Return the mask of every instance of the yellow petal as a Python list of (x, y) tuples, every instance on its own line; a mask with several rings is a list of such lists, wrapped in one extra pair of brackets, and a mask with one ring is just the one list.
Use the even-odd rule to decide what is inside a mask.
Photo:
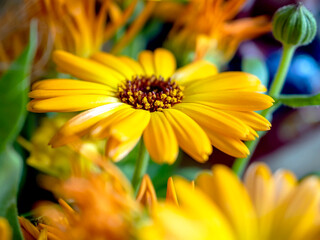
[(165, 115), (161, 112), (152, 112), (150, 121), (144, 132), (144, 142), (149, 153), (151, 157), (155, 162), (160, 163), (167, 163), (172, 164), (176, 160), (178, 153), (178, 143), (174, 132), (170, 124)]
[(226, 92), (209, 93), (189, 95), (185, 95), (183, 102), (188, 103), (199, 103), (210, 106), (216, 108), (229, 110), (240, 111), (253, 111), (262, 110), (268, 108), (272, 106), (274, 101), (270, 96), (254, 92), (232, 92), (224, 91)]
[(48, 238), (48, 234), (46, 229), (42, 229), (39, 236), (37, 240), (47, 240)]
[(83, 95), (98, 95), (114, 97), (112, 96), (116, 95), (112, 92), (111, 92), (104, 90), (92, 90), (88, 89), (82, 90), (47, 90), (37, 89), (39, 90), (34, 90), (29, 93), (28, 96), (31, 98), (37, 98), (41, 99), (48, 98), (52, 98), (65, 96), (78, 95), (78, 96)]
[(169, 50), (159, 48), (154, 51), (154, 61), (156, 73), (157, 76), (162, 76), (165, 80), (173, 75), (173, 74), (176, 69), (176, 61), (174, 56)]
[[(210, 232), (206, 231), (210, 228), (197, 219), (195, 219), (183, 210), (172, 205), (158, 205), (153, 211), (152, 218), (153, 222), (149, 225), (144, 225), (140, 231), (138, 239), (145, 240), (210, 240)], [(218, 238), (214, 238), (221, 240), (228, 240), (230, 239)], [(215, 236), (217, 234), (212, 234)]]
[(144, 130), (148, 124), (150, 120), (150, 112), (145, 110), (133, 109), (132, 108), (132, 113), (130, 116), (125, 119), (120, 120), (120, 119), (114, 124), (111, 125), (110, 128), (111, 129), (110, 134), (114, 137), (121, 141), (126, 141), (137, 136), (137, 135), (141, 135)]
[(136, 199), (137, 201), (138, 202), (150, 209), (156, 204), (157, 204), (157, 198), (156, 193), (150, 177), (146, 174), (144, 175), (139, 188)]
[(273, 235), (271, 237), (275, 238), (275, 236), (279, 239), (292, 239), (294, 240), (303, 239), (307, 236), (310, 231), (313, 232), (314, 228), (318, 228), (317, 222), (319, 214), (320, 188), (320, 181), (318, 177), (312, 176), (314, 177), (309, 177), (303, 180), (296, 188), (287, 198), (282, 206), (278, 210), (274, 223)]
[(174, 109), (164, 109), (163, 111), (165, 115), (172, 127), (174, 131), (178, 141), (180, 147), (188, 154), (193, 158), (199, 162), (203, 162), (207, 160), (212, 151), (212, 147), (207, 135), (206, 134), (197, 123), (185, 114), (178, 110)]
[(270, 130), (271, 124), (268, 120), (259, 114), (255, 112), (248, 112), (232, 111), (226, 110), (223, 112), (225, 112), (239, 119), (246, 124), (251, 127), (255, 130), (259, 131), (263, 131)]
[(152, 51), (146, 50), (147, 51), (143, 51), (140, 53), (138, 58), (140, 63), (143, 68), (145, 73), (147, 76), (151, 76), (156, 74), (154, 63), (154, 56)]
[(251, 74), (246, 73), (242, 72), (223, 72), (225, 73), (220, 73), (209, 77), (204, 79), (200, 79), (197, 81), (189, 82), (185, 87), (185, 94), (205, 93), (209, 93), (219, 91), (249, 91), (264, 92), (265, 88), (257, 77)]
[(106, 148), (105, 152), (108, 157), (115, 162), (117, 162), (121, 160), (131, 152), (131, 151), (136, 145), (140, 139), (140, 135), (139, 137), (135, 138), (128, 139), (127, 141), (119, 141), (118, 139), (111, 137), (108, 140), (106, 144)]
[(255, 138), (259, 138), (259, 134), (252, 128), (248, 126), (249, 133), (248, 133), (246, 137), (241, 140), (247, 141), (251, 141), (257, 139)]
[(207, 177), (208, 181), (200, 181), (196, 180), (196, 186), (203, 191), (209, 196), (211, 197), (212, 201), (216, 203), (219, 208), (226, 216), (235, 232), (235, 234), (239, 240), (255, 240), (259, 239), (257, 234), (257, 224), (255, 211), (249, 196), (244, 186), (233, 172), (227, 167), (223, 165), (215, 165), (212, 170), (213, 173), (211, 178)]
[(291, 193), (295, 188), (298, 182), (298, 181), (295, 175), (291, 172), (287, 170), (285, 170), (279, 169), (281, 170), (277, 170), (274, 175), (274, 178), (276, 189), (275, 201), (276, 205), (281, 205), (283, 202)]
[(68, 79), (50, 79), (46, 80), (43, 80), (35, 82), (32, 86), (32, 90), (36, 90), (40, 89), (45, 90), (99, 90), (112, 91), (113, 89), (103, 84), (96, 83), (92, 82), (83, 81)]
[(99, 63), (88, 59), (78, 57), (69, 53), (62, 51), (55, 51), (53, 57), (53, 58), (59, 69), (63, 72), (70, 74), (75, 77), (81, 79), (92, 82), (102, 83), (111, 87), (115, 89), (121, 81), (125, 80), (123, 76), (118, 72)]
[(33, 239), (37, 239), (39, 235), (40, 234), (38, 229), (28, 220), (23, 217), (18, 217), (19, 222), (20, 226), (21, 229), (25, 236), (29, 236), (35, 238)]
[[(112, 114), (105, 117), (104, 118), (104, 119), (99, 122), (94, 126), (92, 128), (90, 133), (92, 137), (102, 139), (109, 137), (112, 129), (112, 125), (117, 124), (117, 123), (127, 119), (128, 118), (137, 110), (135, 109), (134, 109), (130, 106), (130, 107), (126, 107), (122, 108), (117, 111), (113, 112)], [(125, 104), (128, 106), (129, 106), (129, 105)]]
[(48, 145), (52, 145), (52, 147), (58, 147), (81, 140), (80, 138), (88, 134), (92, 131), (91, 128), (96, 124), (103, 119), (124, 108), (129, 108), (128, 104), (118, 103), (113, 103), (104, 105), (84, 112), (78, 115), (71, 119), (63, 126), (59, 130), (50, 141)]
[(89, 133), (89, 129), (87, 129), (72, 135), (64, 135), (59, 132), (50, 140), (48, 144), (52, 146), (54, 148), (63, 146), (67, 144), (71, 144), (83, 141), (81, 139), (81, 138)]
[(12, 232), (10, 226), (8, 222), (5, 218), (0, 217), (0, 239), (5, 240), (11, 240), (12, 238)]
[(274, 216), (275, 207), (274, 203), (275, 193), (275, 189), (274, 180), (271, 172), (267, 165), (262, 163), (256, 163), (251, 165), (247, 171), (244, 178), (244, 182), (253, 203), (257, 214), (259, 226), (259, 239), (266, 240), (270, 239), (270, 235)]
[(59, 131), (61, 134), (66, 135), (71, 135), (89, 128), (101, 120), (109, 116), (115, 112), (123, 108), (128, 108), (130, 107), (126, 104), (119, 102), (117, 103), (112, 103), (97, 107), (84, 112), (79, 114), (68, 121)]
[(99, 52), (92, 55), (91, 58), (92, 59), (122, 74), (126, 79), (131, 80), (133, 76), (137, 75), (135, 73), (130, 66), (129, 66), (123, 61), (119, 58), (111, 54), (103, 52)]
[(167, 187), (166, 198), (166, 202), (170, 202), (177, 206), (179, 206), (178, 200), (177, 197), (175, 188), (174, 183), (172, 177), (170, 177), (168, 178)]
[(235, 239), (231, 228), (227, 220), (221, 212), (215, 203), (210, 200), (210, 198), (197, 189), (193, 189), (191, 185), (185, 181), (181, 179), (175, 179), (176, 192), (179, 197), (179, 201), (180, 207), (194, 219), (207, 228), (207, 239), (212, 239), (213, 235), (215, 239)]
[(248, 73), (242, 72), (223, 72), (198, 81), (189, 82), (185, 87), (185, 91), (189, 93), (200, 93), (220, 91), (245, 91), (262, 92), (261, 90), (265, 89), (258, 78), (254, 75)]
[(70, 96), (64, 96), (41, 100), (33, 100), (28, 103), (27, 108), (29, 111), (36, 112), (71, 112), (80, 111), (96, 107), (110, 103), (115, 103), (120, 101), (117, 98), (105, 96), (97, 95), (72, 95)]
[(177, 80), (180, 84), (186, 84), (186, 83), (200, 79), (206, 78), (210, 76), (216, 75), (218, 72), (216, 66), (208, 62), (203, 60), (199, 60), (199, 61), (194, 62), (179, 69), (173, 74), (172, 78), (173, 80)]
[(212, 132), (206, 131), (212, 145), (223, 152), (224, 152), (231, 156), (238, 158), (242, 158), (247, 157), (250, 153), (248, 149), (244, 143), (240, 140), (236, 138), (231, 137), (220, 134), (216, 134)]
[(125, 63), (129, 66), (131, 67), (135, 74), (136, 75), (141, 76), (139, 75), (144, 75), (145, 73), (141, 65), (136, 61), (128, 57), (124, 56), (120, 56), (119, 58)]
[(200, 126), (209, 130), (215, 132), (231, 137), (238, 138), (245, 138), (249, 131), (246, 125), (236, 118), (218, 109), (214, 109), (214, 108), (199, 104), (193, 103), (181, 103), (174, 105), (173, 109), (178, 109), (183, 112), (197, 122)]

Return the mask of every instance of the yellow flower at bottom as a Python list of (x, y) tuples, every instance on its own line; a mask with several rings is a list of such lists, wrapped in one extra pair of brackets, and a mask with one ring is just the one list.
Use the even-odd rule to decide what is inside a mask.
[(247, 172), (242, 183), (233, 172), (225, 166), (221, 165), (213, 166), (212, 173), (202, 173), (196, 180), (196, 186), (194, 190), (185, 180), (178, 179), (174, 182), (179, 202), (179, 207), (168, 203), (164, 204), (157, 204), (153, 209), (153, 221), (142, 228), (141, 239), (146, 240), (152, 239), (199, 240), (213, 239), (218, 240), (288, 240), (319, 239), (320, 235), (319, 209), (320, 199), (320, 180), (316, 177), (309, 177), (299, 182), (291, 172), (283, 170), (278, 171), (273, 175), (265, 164), (253, 164)]
[(159, 163), (173, 163), (178, 155), (178, 146), (197, 161), (202, 162), (207, 160), (212, 151), (212, 145), (232, 156), (239, 157), (245, 157), (250, 153), (242, 140), (253, 140), (257, 135), (256, 131), (266, 130), (270, 129), (270, 123), (254, 111), (265, 109), (272, 106), (273, 99), (266, 95), (258, 93), (266, 90), (257, 77), (247, 73), (239, 72), (227, 72), (218, 74), (215, 66), (205, 61), (198, 61), (176, 70), (176, 62), (172, 53), (164, 49), (158, 49), (154, 52), (144, 51), (139, 54), (139, 62), (127, 57), (118, 57), (105, 53), (96, 53), (89, 59), (81, 58), (62, 51), (55, 51), (54, 59), (60, 70), (82, 80), (66, 79), (52, 79), (40, 81), (34, 84), (29, 95), (33, 100), (28, 103), (28, 110), (35, 112), (70, 112), (87, 110), (68, 121), (58, 132), (51, 141), (52, 146), (57, 147), (68, 143), (82, 136), (87, 135), (101, 139), (108, 138), (106, 149), (106, 155), (116, 161), (124, 157), (136, 144), (142, 135), (147, 149), (153, 160)]

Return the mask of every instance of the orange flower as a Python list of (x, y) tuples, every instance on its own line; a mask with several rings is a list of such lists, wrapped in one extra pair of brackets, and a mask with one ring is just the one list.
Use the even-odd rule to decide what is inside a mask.
[[(254, 38), (271, 30), (271, 24), (266, 16), (262, 16), (251, 18), (245, 18), (233, 20), (247, 0), (192, 0), (185, 6), (182, 5), (183, 11), (177, 11), (177, 6), (173, 5), (171, 9), (178, 13), (173, 26), (169, 34), (167, 45), (179, 55), (184, 54), (188, 54), (193, 51), (196, 51), (195, 56), (196, 60), (208, 57), (214, 61), (217, 65), (222, 65), (229, 61), (233, 56), (239, 45), (243, 41)], [(166, 16), (166, 12), (161, 13)]]
[(140, 221), (143, 216), (142, 210), (134, 198), (130, 183), (126, 179), (118, 169), (110, 163), (104, 161), (100, 166), (100, 170), (95, 170), (95, 172), (88, 172), (80, 177), (72, 177), (65, 181), (59, 181), (49, 178), (44, 179), (42, 184), (56, 195), (59, 199), (59, 206), (53, 203), (43, 202), (38, 205), (33, 212), (41, 219), (36, 228), (38, 231), (31, 227), (27, 227), (36, 237), (40, 234), (40, 230), (47, 230), (48, 239), (61, 239), (65, 240), (74, 239), (80, 240), (93, 239), (100, 239), (117, 240), (130, 239), (135, 236), (135, 225)]
[[(109, 40), (114, 36), (118, 29), (125, 25), (134, 11), (137, 4), (138, 0), (133, 0), (123, 11), (115, 0), (25, 0), (23, 5), (19, 6), (17, 11), (11, 11), (0, 20), (3, 26), (9, 26), (0, 30), (0, 62), (3, 64), (0, 67), (0, 72), (6, 71), (11, 61), (20, 54), (26, 43), (31, 19), (38, 19), (39, 31), (38, 47), (33, 74), (36, 76), (43, 75), (47, 68), (48, 63), (51, 58), (51, 53), (55, 50), (63, 50), (82, 57), (89, 57), (94, 53), (102, 49), (103, 44)], [(156, 3), (152, 2), (147, 4), (138, 17), (133, 21), (128, 30), (119, 42), (111, 51), (119, 51), (128, 44), (135, 35), (142, 27), (149, 17)], [(19, 21), (13, 21), (18, 17)], [(9, 24), (13, 22), (14, 26)]]

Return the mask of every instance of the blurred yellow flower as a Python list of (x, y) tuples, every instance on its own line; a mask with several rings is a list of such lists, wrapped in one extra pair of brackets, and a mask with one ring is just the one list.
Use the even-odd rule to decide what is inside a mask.
[(107, 53), (96, 53), (89, 59), (84, 59), (62, 51), (55, 52), (54, 59), (60, 70), (82, 80), (66, 79), (52, 79), (40, 81), (34, 84), (29, 94), (29, 98), (34, 98), (28, 105), (28, 110), (35, 112), (70, 112), (87, 110), (68, 121), (53, 138), (50, 143), (55, 147), (61, 146), (71, 142), (82, 136), (89, 134), (93, 137), (101, 139), (108, 138), (106, 149), (107, 156), (116, 161), (122, 159), (136, 144), (143, 135), (145, 145), (153, 160), (159, 163), (166, 162), (170, 164), (174, 162), (177, 156), (179, 146), (194, 159), (200, 162), (206, 161), (212, 150), (211, 144), (223, 151), (235, 157), (245, 157), (250, 153), (242, 140), (253, 140), (257, 135), (256, 131), (270, 129), (270, 123), (254, 111), (265, 109), (272, 106), (273, 99), (266, 95), (258, 93), (266, 90), (257, 77), (247, 73), (239, 72), (227, 72), (218, 74), (215, 66), (205, 61), (198, 61), (176, 70), (176, 62), (172, 53), (164, 49), (157, 49), (154, 53), (150, 51), (144, 51), (140, 53), (138, 62), (127, 57), (117, 57)]
[(179, 207), (168, 203), (164, 204), (158, 204), (153, 208), (152, 221), (142, 228), (140, 239), (147, 240), (164, 240), (169, 239), (182, 240), (204, 240), (208, 239), (225, 240), (288, 240), (319, 239), (320, 235), (319, 209), (320, 199), (320, 180), (316, 177), (308, 177), (299, 182), (291, 172), (284, 170), (279, 170), (273, 175), (265, 164), (254, 164), (247, 170), (243, 184), (230, 169), (222, 165), (213, 166), (212, 173), (202, 173), (196, 180), (196, 186), (194, 190), (185, 180), (177, 179), (175, 185), (179, 201)]
[[(175, 52), (177, 56), (185, 56), (191, 52), (195, 51), (195, 59), (209, 58), (219, 65), (225, 64), (232, 58), (241, 42), (247, 40), (254, 38), (267, 32), (271, 31), (271, 24), (266, 16), (261, 16), (250, 18), (246, 18), (234, 19), (247, 0), (190, 0), (187, 5), (180, 4), (180, 10), (176, 3), (163, 2), (164, 7), (159, 6), (155, 14), (158, 16), (164, 15), (163, 18), (169, 20), (173, 20), (174, 24), (169, 34), (167, 41), (167, 46)], [(174, 17), (165, 17), (170, 14)]]
[(12, 235), (12, 231), (10, 226), (8, 222), (5, 218), (0, 217), (0, 239), (3, 240), (11, 240)]
[(30, 152), (30, 156), (27, 159), (27, 164), (47, 174), (62, 178), (68, 177), (72, 174), (80, 173), (83, 169), (89, 167), (92, 163), (96, 163), (102, 160), (101, 152), (102, 152), (101, 142), (85, 140), (87, 141), (80, 141), (58, 148), (53, 148), (47, 144), (56, 132), (69, 118), (75, 116), (72, 114), (57, 114), (56, 116), (42, 119), (41, 123), (33, 135), (30, 142), (28, 142), (20, 136), (17, 141)]

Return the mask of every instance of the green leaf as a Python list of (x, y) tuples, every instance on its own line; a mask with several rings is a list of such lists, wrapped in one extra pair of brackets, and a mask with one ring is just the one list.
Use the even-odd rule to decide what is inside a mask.
[(17, 197), (21, 175), (23, 161), (11, 146), (13, 141), (19, 133), (21, 129), (26, 116), (26, 106), (30, 72), (37, 45), (37, 26), (36, 22), (32, 22), (30, 26), (30, 32), (29, 43), (23, 52), (11, 65), (8, 71), (0, 78), (0, 91), (1, 99), (4, 104), (0, 105), (0, 161), (0, 216), (7, 218), (13, 230), (13, 239), (23, 239), (17, 217), (18, 216), (17, 207)]
[(33, 59), (36, 50), (37, 42), (37, 29), (36, 22), (31, 22), (29, 44), (21, 55), (11, 65), (8, 71), (0, 78), (0, 93), (2, 104), (0, 106), (0, 145), (0, 151), (5, 148), (6, 145), (12, 143), (22, 128), (26, 113), (26, 108), (28, 88), (29, 84), (29, 77)]
[(310, 106), (320, 106), (320, 92), (319, 94), (313, 95), (281, 95), (277, 100), (284, 105), (294, 108)]
[(23, 162), (21, 158), (15, 151), (12, 147), (7, 147), (4, 151), (0, 153), (0, 216), (7, 218), (13, 231), (13, 239), (23, 239), (21, 233), (19, 223), (17, 217), (18, 214), (17, 209), (17, 196), (19, 185), (20, 180), (22, 172), (22, 162)]
[(269, 73), (266, 65), (265, 62), (258, 58), (246, 58), (242, 60), (242, 70), (245, 72), (250, 73), (258, 77), (262, 83), (262, 84), (266, 86), (268, 85), (269, 77)]

